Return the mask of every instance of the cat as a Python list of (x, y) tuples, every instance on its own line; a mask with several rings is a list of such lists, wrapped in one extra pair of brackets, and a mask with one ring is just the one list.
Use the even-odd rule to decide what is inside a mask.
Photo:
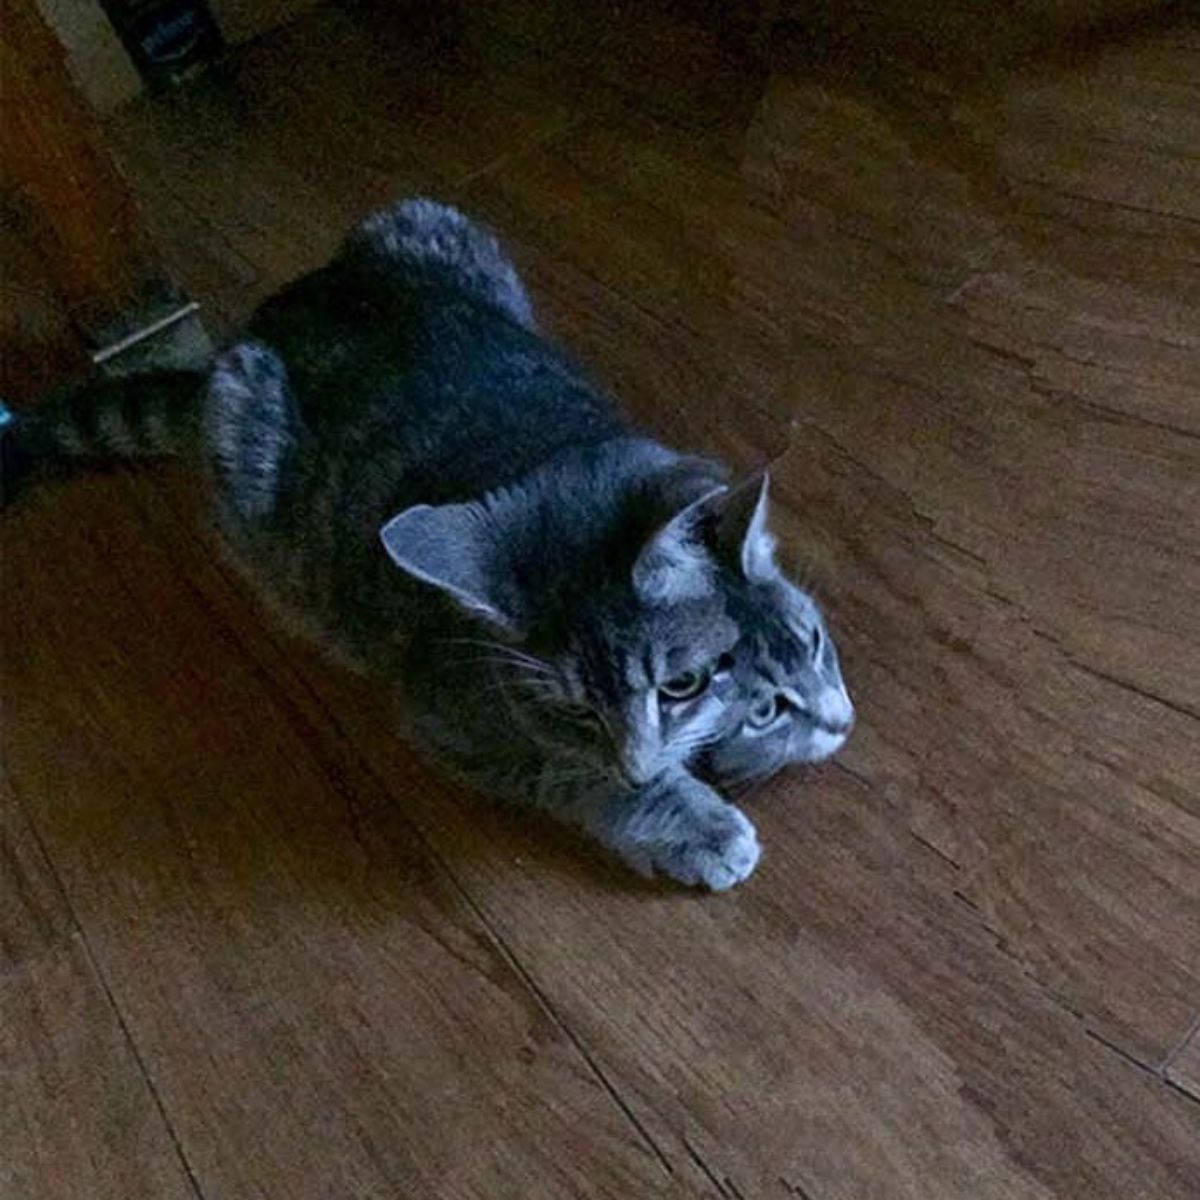
[(371, 217), (349, 236), (331, 262), (266, 301), (207, 376), (202, 404), (185, 402), (198, 380), (184, 372), (108, 382), (21, 421), (15, 465), (52, 455), (196, 453), (209, 468), (219, 531), (247, 575), (306, 631), (393, 692), (414, 741), (460, 776), (496, 796), (532, 805), (577, 826), (637, 871), (724, 891), (752, 873), (761, 853), (753, 824), (706, 780), (734, 783), (833, 752), (849, 730), (852, 713), (830, 638), (814, 605), (775, 566), (764, 478), (731, 487), (721, 464), (672, 450), (630, 429), (608, 398), (538, 332), (532, 306), (514, 267), (491, 235), (451, 207), (415, 198)]

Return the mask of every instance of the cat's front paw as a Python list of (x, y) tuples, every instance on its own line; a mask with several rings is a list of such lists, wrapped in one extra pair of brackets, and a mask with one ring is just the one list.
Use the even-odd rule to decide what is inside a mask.
[(635, 870), (646, 876), (664, 875), (686, 885), (706, 887), (714, 891), (725, 891), (746, 879), (754, 871), (761, 853), (755, 829), (747, 817), (710, 787), (685, 772), (661, 778), (637, 792), (606, 796), (598, 804), (592, 796), (575, 819)]
[(653, 856), (653, 868), (683, 884), (704, 886), (714, 891), (725, 891), (746, 879), (755, 869), (761, 852), (755, 828), (742, 812), (732, 805), (724, 803), (719, 806), (691, 813), (690, 819), (669, 843), (657, 848)]

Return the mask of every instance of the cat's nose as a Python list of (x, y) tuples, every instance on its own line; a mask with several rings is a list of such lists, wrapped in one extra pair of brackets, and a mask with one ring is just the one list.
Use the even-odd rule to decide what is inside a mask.
[(816, 714), (817, 722), (823, 730), (832, 734), (841, 735), (847, 734), (853, 726), (855, 718), (854, 707), (844, 686), (836, 690), (830, 689), (820, 698)]

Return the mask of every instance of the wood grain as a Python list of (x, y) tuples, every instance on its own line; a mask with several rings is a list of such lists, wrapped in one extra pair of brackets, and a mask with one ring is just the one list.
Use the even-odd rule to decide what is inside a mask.
[(30, 241), (36, 246), (79, 334), (95, 349), (134, 330), (146, 306), (169, 300), (175, 293), (173, 283), (162, 274), (154, 249), (146, 236), (135, 198), (108, 156), (99, 127), (66, 67), (64, 51), (30, 0), (4, 0), (0, 7), (0, 74), (3, 78), (6, 118), (0, 126), (0, 193), (6, 206), (18, 206)]
[(5, 1149), (0, 1169), (0, 1191), (11, 1200), (75, 1200), (82, 1195), (103, 1200), (126, 1200), (131, 1196), (194, 1198), (197, 1194), (104, 990), (77, 940), (55, 947), (20, 970), (0, 976), (0, 1076), (6, 1097), (0, 1108), (0, 1133)]
[(1166, 1077), (1196, 1099), (1200, 1099), (1200, 1028), (1197, 1028), (1168, 1062), (1166, 1068)]
[[(711, 899), (632, 880), (557, 828), (489, 808), (428, 773), (396, 739), (378, 695), (283, 635), (249, 600), (208, 537), (195, 482), (180, 471), (90, 479), (38, 497), (2, 523), (6, 765), (19, 800), (3, 945), (17, 972), (70, 955), (85, 935), (92, 977), (70, 965), (41, 989), (61, 1005), (21, 1003), (9, 1028), (76, 1040), (98, 978), (137, 1047), (141, 1072), (201, 1196), (628, 1197), (1190, 1200), (1200, 1189), (1195, 1021), (1200, 1011), (1200, 642), (1193, 612), (1200, 587), (1200, 326), (1197, 315), (1200, 31), (1181, 14), (1122, 0), (1064, 0), (1028, 22), (932, 6), (776, 6), (759, 27), (692, 0), (620, 13), (600, 4), (329, 7), (239, 52), (227, 75), (123, 113), (111, 130), (173, 269), (225, 322), (326, 253), (354, 217), (395, 194), (436, 191), (494, 222), (523, 268), (544, 321), (657, 432), (750, 468), (771, 460), (785, 550), (819, 585), (840, 639), (862, 722), (839, 762), (779, 780), (748, 801), (767, 846), (761, 871), (738, 893)], [(56, 1145), (70, 1134), (24, 1070), (28, 1145)], [(102, 1154), (133, 1145), (122, 1129), (94, 1123)], [(122, 1085), (115, 1067), (84, 1097)]]
[(0, 976), (6, 976), (69, 940), (74, 930), (73, 922), (50, 866), (32, 828), (18, 805), (6, 778), (0, 775), (0, 851), (3, 855), (4, 868), (0, 875), (0, 904), (5, 915), (0, 944)]
[(143, 1075), (131, 1039), (90, 959), (85, 937), (77, 927), (45, 851), (5, 780), (0, 779), (0, 1014), (0, 1086), (5, 1100), (0, 1105), (0, 1193), (12, 1200), (73, 1200), (82, 1194), (102, 1200), (125, 1200), (132, 1195), (190, 1198), (196, 1194), (156, 1100)]
[(32, 403), (62, 379), (85, 374), (88, 363), (85, 342), (74, 328), (45, 265), (28, 238), (22, 235), (12, 214), (0, 210), (0, 332), (0, 393), (11, 407)]

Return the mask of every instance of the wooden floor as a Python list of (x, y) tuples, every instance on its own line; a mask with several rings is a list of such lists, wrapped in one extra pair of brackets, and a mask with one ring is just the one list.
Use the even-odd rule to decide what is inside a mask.
[(1132, 3), (1090, 31), (973, 25), (917, 3), (901, 18), (713, 31), (702, 5), (536, 7), (485, 3), (437, 21), (387, 15), (391, 5), (324, 8), (240, 53), (234, 72), (120, 114), (111, 131), (170, 261), (221, 329), (277, 284), (321, 260), (351, 221), (378, 203), (418, 191), (450, 198), (498, 227), (526, 273), (546, 323), (663, 436), (753, 466), (773, 458), (784, 540), (822, 587), (862, 719), (839, 762), (776, 781), (752, 801), (766, 856), (746, 887), (718, 898), (635, 882), (556, 830), (491, 811), (432, 776), (391, 736), (379, 699), (271, 627), (214, 554), (185, 473), (109, 474), (40, 493), (2, 521), (4, 773), (0, 882), (0, 1193), (8, 1200), (660, 1197), (952, 1200), (1200, 1196), (1200, 29)]

